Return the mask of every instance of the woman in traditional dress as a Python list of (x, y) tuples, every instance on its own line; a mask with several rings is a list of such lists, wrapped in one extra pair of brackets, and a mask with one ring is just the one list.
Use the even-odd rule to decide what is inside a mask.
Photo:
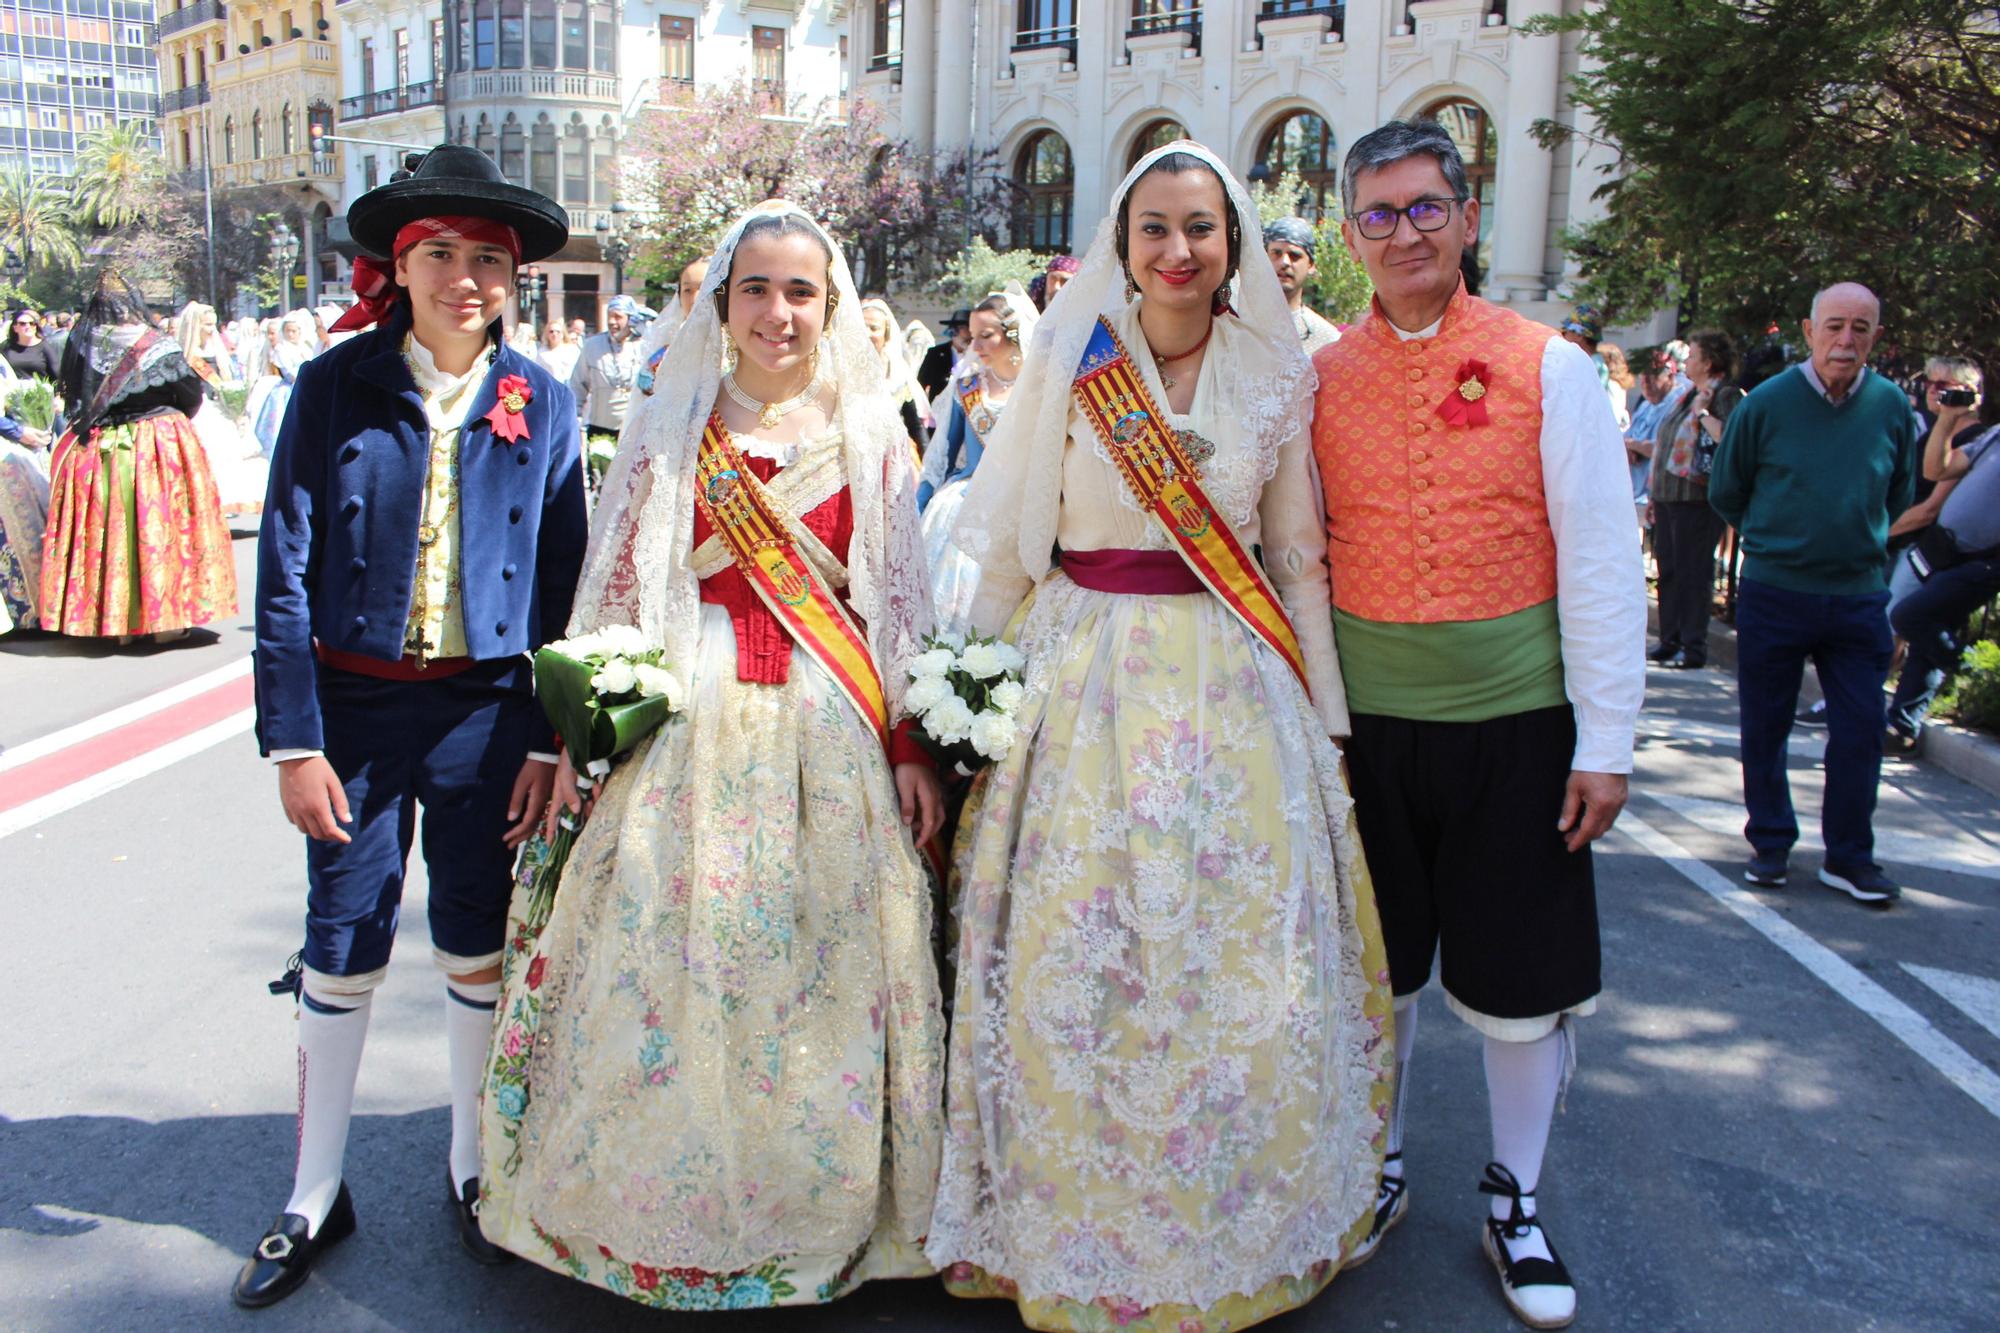
[(49, 485), (44, 463), (48, 438), (41, 432), (0, 416), (0, 432), (11, 431), (18, 439), (0, 433), (0, 633), (39, 627), (40, 578), (43, 540), (48, 508)]
[(928, 405), (898, 334), (899, 325), (891, 307), (882, 298), (870, 298), (862, 302), (862, 315), (869, 338), (877, 354), (888, 389), (901, 417), (912, 448), (913, 463), (920, 467), (931, 423)]
[(926, 453), (917, 501), (923, 514), (927, 562), (931, 572), (934, 611), (940, 628), (962, 633), (970, 627), (973, 600), (978, 589), (979, 567), (953, 544), (952, 533), (966, 489), (1012, 391), (1039, 315), (1017, 282), (1007, 292), (990, 294), (969, 313), (973, 355), (962, 362), (941, 397), (944, 423)]
[(149, 633), (162, 642), (185, 636), (190, 628), (236, 613), (235, 564), (207, 454), (187, 415), (201, 403), (201, 381), (172, 337), (150, 326), (144, 299), (115, 273), (107, 271), (65, 345), (60, 387), (69, 411), (68, 428), (55, 446), (50, 466), (51, 496), (41, 579), (42, 627), (64, 635), (133, 637)]
[(956, 1294), (1010, 1297), (1035, 1329), (1237, 1330), (1312, 1299), (1370, 1233), (1392, 1070), (1386, 959), (1335, 744), (1348, 725), (1330, 621), (1324, 535), (1307, 430), (1313, 379), (1264, 251), (1254, 203), (1208, 150), (1180, 141), (1144, 157), (1122, 184), (1068, 293), (1039, 327), (1005, 417), (965, 500), (955, 540), (984, 567), (973, 622), (987, 632), (1009, 625), (1028, 661), (1020, 740), (971, 796), (956, 845), (960, 931), (943, 1172), (927, 1252)]
[[(866, 1279), (920, 1275), (938, 1164), (943, 1038), (927, 882), (916, 852), (942, 817), (936, 776), (894, 719), (931, 618), (906, 443), (867, 336), (846, 262), (823, 230), (791, 204), (752, 209), (723, 240), (696, 305), (669, 348), (653, 395), (637, 397), (600, 502), (571, 632), (634, 624), (687, 682), (684, 709), (628, 756), (602, 786), (538, 938), (519, 893), (484, 1110), (483, 1228), (494, 1241), (541, 1264), (656, 1307), (735, 1308), (828, 1302)], [(566, 758), (557, 790), (574, 793)]]
[(221, 401), (228, 355), (220, 340), (214, 308), (200, 303), (190, 303), (176, 316), (175, 331), (184, 359), (201, 380), (203, 397), (190, 419), (208, 454), (224, 516), (261, 513), (268, 477), (268, 462), (224, 410)]
[(252, 424), (252, 433), (267, 458), (275, 447), (299, 368), (316, 353), (319, 334), (311, 311), (297, 310), (279, 320), (268, 350), (264, 377), (252, 394), (253, 402), (246, 407)]

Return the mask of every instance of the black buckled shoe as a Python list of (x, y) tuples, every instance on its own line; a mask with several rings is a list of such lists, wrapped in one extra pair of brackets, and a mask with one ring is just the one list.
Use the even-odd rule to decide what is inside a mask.
[[(1392, 1176), (1385, 1173), (1380, 1180), (1372, 1225), (1368, 1235), (1346, 1259), (1342, 1269), (1351, 1270), (1364, 1264), (1374, 1257), (1384, 1236), (1405, 1217), (1408, 1206), (1405, 1180), (1400, 1176)], [(1385, 1163), (1401, 1161), (1402, 1153), (1396, 1152), (1385, 1156)]]
[[(1521, 1201), (1523, 1193), (1511, 1171), (1497, 1162), (1488, 1163), (1479, 1192), (1511, 1199), (1510, 1215), (1507, 1219), (1488, 1218), (1482, 1236), (1483, 1249), (1499, 1276), (1503, 1297), (1517, 1319), (1534, 1329), (1559, 1329), (1567, 1326), (1575, 1319), (1577, 1303), (1573, 1282), (1536, 1216), (1525, 1214)], [(1508, 1242), (1520, 1242), (1538, 1230), (1550, 1256), (1546, 1259), (1533, 1255), (1516, 1258)]]
[(467, 1181), (462, 1192), (451, 1182), (448, 1172), (448, 1192), (462, 1246), (477, 1263), (489, 1266), (500, 1266), (512, 1262), (514, 1256), (485, 1237), (478, 1222), (481, 1200), (480, 1181), (476, 1176)]
[(307, 1219), (299, 1214), (282, 1213), (261, 1239), (239, 1273), (231, 1297), (240, 1308), (253, 1309), (266, 1307), (281, 1301), (305, 1283), (321, 1254), (356, 1231), (356, 1215), (349, 1190), (343, 1181), (332, 1207), (316, 1234), (309, 1235)]

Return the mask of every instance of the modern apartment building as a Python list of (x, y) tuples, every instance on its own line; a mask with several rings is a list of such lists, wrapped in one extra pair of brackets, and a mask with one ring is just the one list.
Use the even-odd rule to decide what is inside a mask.
[(74, 167), (76, 155), (89, 132), (110, 123), (136, 120), (153, 130), (160, 115), (153, 0), (0, 0), (0, 164), (21, 166), (37, 178), (67, 179)]

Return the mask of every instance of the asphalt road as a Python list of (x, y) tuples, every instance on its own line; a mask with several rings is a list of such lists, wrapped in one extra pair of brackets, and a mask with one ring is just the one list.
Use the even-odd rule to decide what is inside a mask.
[[(1541, 1194), (1543, 1215), (1581, 1287), (1580, 1329), (1991, 1329), (2000, 1323), (2000, 827), (1991, 797), (1923, 768), (1894, 762), (1882, 790), (1883, 858), (1911, 889), (1893, 912), (1871, 912), (1809, 882), (1816, 859), (1802, 846), (1785, 892), (1743, 893), (1731, 685), (1718, 672), (1655, 673), (1630, 816), (1599, 853), (1607, 987), (1598, 1015), (1582, 1025), (1580, 1070), (1556, 1130)], [(143, 1328), (392, 1329), (580, 1327), (712, 1332), (1017, 1329), (1011, 1306), (955, 1302), (930, 1281), (876, 1284), (831, 1307), (740, 1315), (657, 1315), (528, 1265), (482, 1270), (457, 1250), (440, 1181), (447, 1137), (440, 980), (428, 961), (420, 870), (405, 909), (404, 946), (374, 1009), (347, 1169), (362, 1225), (298, 1295), (274, 1310), (247, 1316), (227, 1302), (234, 1269), (288, 1194), (295, 1081), (291, 1006), (264, 993), (301, 934), (301, 842), (278, 813), (273, 776), (245, 732), (1, 839), (0, 1324), (10, 1329)], [(1426, 994), (1407, 1131), (1413, 1213), (1375, 1260), (1269, 1330), (1512, 1329), (1478, 1249), (1480, 1168), (1489, 1156), (1478, 1040)], [(0, 637), (0, 744), (16, 745), (227, 663), (249, 649), (241, 620), (176, 648), (119, 651)], [(1819, 740), (1807, 733), (1793, 747), (1802, 810), (1817, 812)]]

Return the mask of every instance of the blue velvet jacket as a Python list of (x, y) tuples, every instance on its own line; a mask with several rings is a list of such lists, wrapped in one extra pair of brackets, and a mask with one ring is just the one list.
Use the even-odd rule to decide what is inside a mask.
[[(258, 552), (255, 685), (260, 750), (324, 748), (313, 640), (342, 651), (389, 661), (400, 660), (413, 592), (430, 438), (422, 401), (400, 352), (410, 317), (401, 303), (387, 322), (308, 361), (298, 376), (274, 451)], [(564, 632), (581, 569), (588, 526), (576, 412), (572, 392), (538, 365), (503, 346), (471, 404), (459, 441), (459, 592), (469, 653), (476, 659), (503, 658), (532, 651)], [(524, 412), (529, 436), (512, 444), (496, 436), (486, 418), (507, 375), (525, 377), (533, 392)], [(537, 709), (531, 748), (552, 750), (553, 731)]]

